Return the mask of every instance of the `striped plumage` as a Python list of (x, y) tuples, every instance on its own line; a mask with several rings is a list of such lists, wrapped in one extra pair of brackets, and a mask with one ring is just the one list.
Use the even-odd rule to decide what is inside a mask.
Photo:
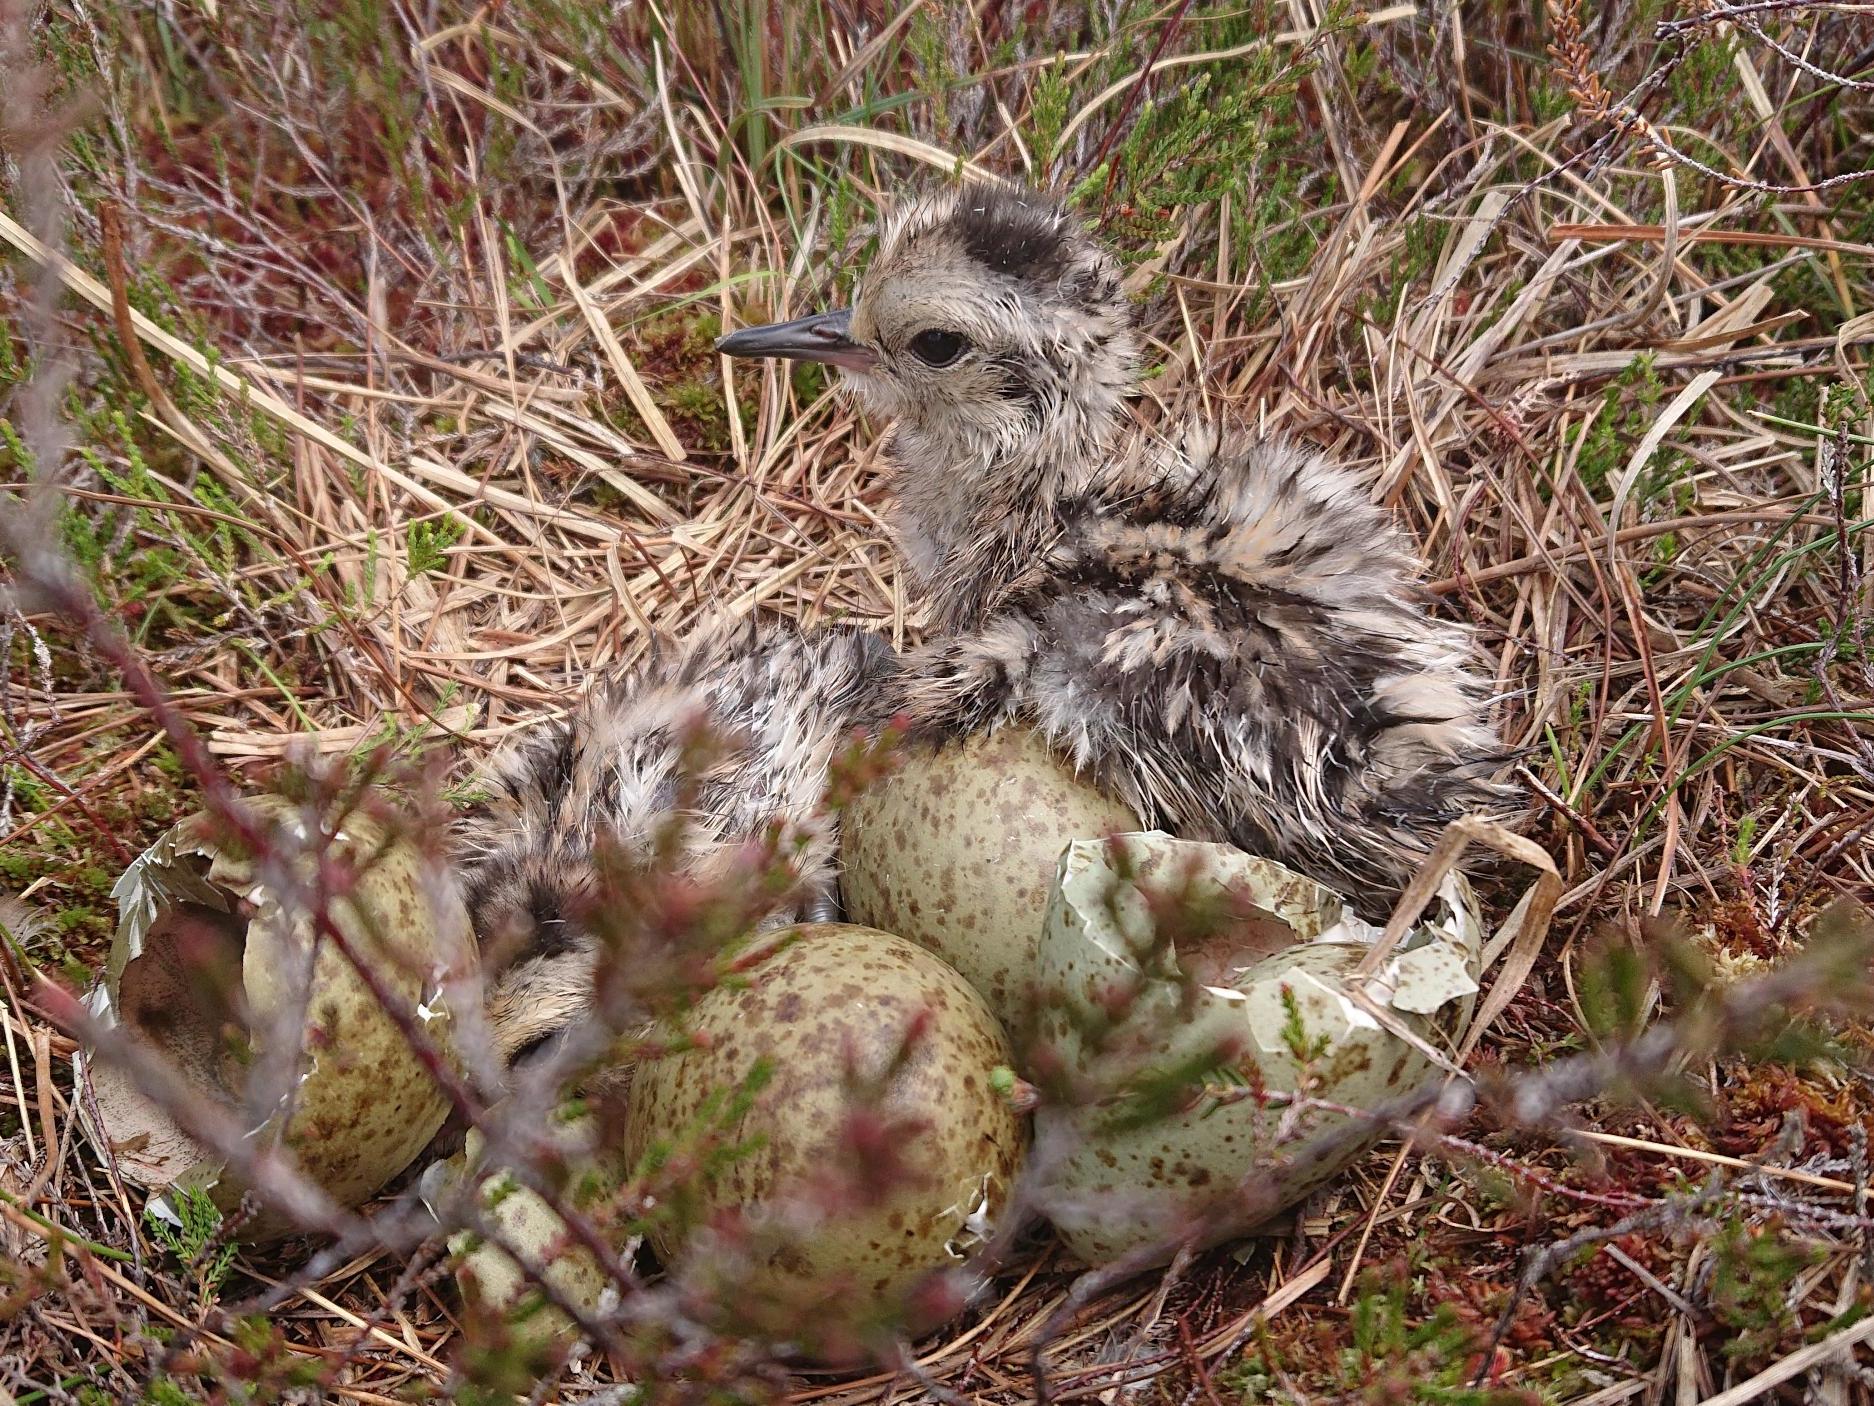
[(1014, 188), (976, 186), (913, 204), (889, 221), (851, 310), (725, 338), (725, 352), (803, 357), (838, 364), (857, 399), (893, 424), (883, 447), (898, 502), (893, 526), (916, 593), (929, 604), (934, 635), (904, 659), (893, 700), (926, 735), (958, 735), (1020, 719), (1037, 726), (1087, 774), (1159, 827), (1276, 856), (1376, 907), (1406, 879), (1450, 820), (1467, 813), (1504, 814), (1508, 793), (1490, 779), (1503, 751), (1487, 718), (1487, 689), (1467, 630), (1429, 614), (1412, 551), (1353, 474), (1312, 450), (1194, 419), (1168, 432), (1140, 430), (1125, 407), (1137, 384), (1136, 343), (1116, 264), (1055, 202)]
[(534, 726), (493, 757), (478, 780), (482, 797), (457, 827), (455, 849), (473, 924), (491, 969), (488, 1010), (501, 1055), (509, 1059), (571, 1022), (590, 1006), (595, 945), (580, 916), (595, 887), (595, 854), (604, 836), (629, 855), (643, 854), (677, 809), (687, 764), (694, 765), (699, 724), (712, 744), (707, 765), (693, 770), (680, 868), (700, 880), (735, 862), (777, 820), (786, 827), (802, 899), (770, 916), (772, 924), (833, 916), (835, 836), (820, 811), (829, 763), (876, 707), (889, 650), (876, 635), (845, 629), (802, 630), (786, 622), (719, 622), (675, 646), (660, 643), (642, 665), (599, 681), (566, 717)]
[[(1373, 905), (1395, 892), (1453, 817), (1502, 808), (1490, 775), (1500, 755), (1466, 633), (1428, 615), (1415, 589), (1412, 556), (1357, 482), (1319, 455), (1283, 442), (1229, 437), (1212, 425), (1187, 424), (1175, 440), (1136, 439), (1092, 481), (1063, 496), (1019, 545), (984, 532), (947, 568), (963, 572), (1016, 546), (1023, 565), (1004, 572), (972, 613), (945, 612), (945, 633), (906, 658), (898, 702), (919, 728), (964, 734), (1018, 717), (1036, 725), (1087, 774), (1154, 824), (1189, 838), (1229, 840), (1254, 853), (1270, 854)], [(934, 599), (964, 599), (937, 586)]]

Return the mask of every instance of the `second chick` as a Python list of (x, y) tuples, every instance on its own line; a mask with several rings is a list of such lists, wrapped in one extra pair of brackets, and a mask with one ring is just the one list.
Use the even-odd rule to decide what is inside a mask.
[(835, 835), (821, 808), (831, 762), (869, 715), (892, 661), (889, 646), (875, 634), (837, 627), (808, 631), (786, 622), (718, 622), (676, 645), (660, 642), (645, 663), (599, 682), (568, 716), (531, 728), (495, 755), (479, 777), (484, 797), (460, 824), (453, 841), (474, 931), (493, 967), (487, 1009), (501, 1059), (511, 1061), (583, 1016), (592, 1006), (597, 942), (581, 918), (598, 890), (597, 856), (607, 843), (644, 855), (678, 808), (698, 726), (708, 731), (714, 749), (692, 784), (680, 870), (691, 879), (720, 875), (779, 822), (796, 876), (799, 899), (770, 914), (763, 927), (835, 916)]

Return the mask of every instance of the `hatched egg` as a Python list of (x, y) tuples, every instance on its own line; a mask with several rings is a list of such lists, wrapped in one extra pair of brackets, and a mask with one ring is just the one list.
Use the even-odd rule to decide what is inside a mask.
[[(173, 827), (127, 869), (113, 890), (121, 914), (104, 980), (89, 997), (94, 1016), (127, 1030), (161, 1057), (205, 1100), (248, 1117), (250, 1079), (293, 1056), (297, 1080), (282, 1099), (287, 1114), (251, 1117), (251, 1138), (279, 1138), (305, 1176), (343, 1207), (359, 1206), (411, 1163), (439, 1129), (447, 1113), (447, 1097), (335, 942), (316, 939), (310, 913), (287, 908), (254, 861), (218, 844), (209, 816), (195, 815)], [(439, 1049), (448, 1050), (452, 1022), (443, 990), (474, 968), (474, 950), (463, 903), (450, 877), (362, 812), (352, 811), (327, 854), (362, 866), (351, 894), (333, 899), (328, 915), (345, 940)], [(211, 1150), (196, 1142), (115, 1063), (84, 1059), (96, 1098), (96, 1120), (86, 1119), (94, 1140), (110, 1147), (124, 1176), (161, 1194), (174, 1186), (206, 1191), (225, 1213), (238, 1206), (245, 1190)], [(240, 802), (252, 817), (290, 827), (305, 824), (303, 808), (283, 798), (265, 795)], [(243, 1241), (262, 1242), (290, 1234), (294, 1226), (264, 1204), (236, 1232)], [(293, 857), (299, 876), (310, 880), (318, 856)]]
[(811, 923), (776, 935), (777, 948), (747, 971), (747, 984), (715, 988), (697, 1002), (683, 1028), (697, 1043), (637, 1065), (623, 1136), (625, 1157), (634, 1166), (694, 1155), (687, 1140), (712, 1127), (737, 1151), (706, 1158), (668, 1220), (651, 1228), (652, 1242), (689, 1289), (715, 1301), (735, 1330), (785, 1341), (822, 1360), (848, 1359), (863, 1348), (867, 1324), (890, 1323), (911, 1333), (928, 1329), (961, 1308), (965, 1299), (936, 1281), (932, 1272), (962, 1265), (989, 1234), (1023, 1159), (1024, 1128), (996, 1082), (1010, 1057), (1005, 1039), (982, 1000), (957, 973), (915, 943), (867, 927)]
[[(1040, 951), (1042, 1056), (1065, 1097), (1045, 1099), (1036, 1114), (1036, 1161), (1049, 1169), (1038, 1203), (1072, 1251), (1094, 1266), (1158, 1245), (1168, 1260), (1179, 1238), (1213, 1212), (1207, 1245), (1236, 1237), (1302, 1199), (1364, 1152), (1385, 1130), (1364, 1131), (1346, 1109), (1373, 1110), (1414, 1092), (1438, 1067), (1432, 1051), (1449, 1052), (1469, 1021), (1481, 968), (1482, 926), (1473, 894), (1461, 875), (1446, 878), (1429, 913), (1363, 982), (1356, 976), (1380, 930), (1346, 910), (1340, 895), (1282, 866), (1224, 845), (1181, 841), (1156, 832), (1125, 837), (1123, 865), (1107, 843), (1074, 843), (1063, 857)], [(1159, 932), (1162, 916), (1184, 904), (1190, 913), (1227, 895), (1229, 918), (1202, 926), (1185, 950)], [(1292, 1108), (1280, 1095), (1298, 1091), (1337, 1108)], [(1371, 1007), (1351, 997), (1363, 987)]]
[(981, 993), (1006, 1030), (1019, 1040), (1031, 1026), (1036, 954), (1057, 863), (1068, 842), (1139, 830), (1139, 817), (1077, 776), (1034, 730), (1011, 725), (936, 749), (920, 748), (908, 752), (897, 769), (859, 794), (841, 822), (841, 895), (848, 919), (908, 938), (942, 957)]

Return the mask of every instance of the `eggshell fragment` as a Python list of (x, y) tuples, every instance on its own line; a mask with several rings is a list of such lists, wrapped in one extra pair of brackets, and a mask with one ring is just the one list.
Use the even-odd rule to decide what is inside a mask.
[[(1348, 911), (1338, 894), (1282, 866), (1223, 845), (1186, 842), (1150, 832), (1108, 843), (1075, 843), (1063, 856), (1040, 953), (1043, 1048), (1069, 1096), (1045, 1101), (1036, 1116), (1036, 1161), (1045, 1171), (1040, 1204), (1070, 1248), (1086, 1262), (1099, 1265), (1154, 1247), (1165, 1260), (1194, 1226), (1207, 1225), (1202, 1244), (1231, 1238), (1294, 1203), (1345, 1167), (1381, 1134), (1333, 1137), (1354, 1122), (1347, 1113), (1256, 1097), (1296, 1092), (1345, 1108), (1370, 1110), (1409, 1094), (1436, 1070), (1434, 1052), (1452, 1045), (1469, 1020), (1481, 973), (1482, 927), (1474, 898), (1461, 875), (1446, 879), (1430, 913), (1364, 983), (1355, 978), (1379, 931)], [(1199, 903), (1226, 891), (1247, 908), (1247, 919), (1209, 936), (1197, 952), (1180, 952), (1157, 931), (1171, 894)], [(1183, 1084), (1168, 1078), (1179, 1070), (1198, 1076)]]
[(943, 958), (981, 993), (1005, 1029), (1020, 1041), (1032, 1019), (1035, 958), (1058, 859), (1068, 842), (1140, 829), (1139, 817), (1079, 778), (1032, 729), (1010, 726), (937, 749), (913, 749), (894, 772), (868, 787), (848, 810), (841, 824), (842, 894), (848, 919), (908, 938)]
[[(305, 1175), (343, 1207), (360, 1205), (414, 1160), (438, 1130), (447, 1112), (446, 1095), (334, 942), (316, 939), (311, 914), (287, 907), (259, 865), (218, 845), (208, 816), (195, 815), (173, 827), (127, 869), (114, 890), (121, 914), (104, 980), (89, 997), (95, 1017), (124, 1027), (177, 1069), (200, 1097), (252, 1120), (252, 1138), (279, 1138)], [(428, 866), (416, 848), (353, 811), (330, 852), (363, 866), (352, 894), (332, 901), (330, 919), (396, 999), (406, 1003), (432, 1043), (446, 1051), (452, 1022), (443, 992), (445, 972), (473, 971), (473, 946), (462, 901), (448, 875)], [(206, 1190), (225, 1212), (240, 1204), (245, 1188), (114, 1063), (84, 1058), (98, 1113), (87, 1127), (129, 1180), (161, 1192), (177, 1185)], [(284, 1039), (296, 1049), (298, 1078), (273, 1110), (249, 1111), (249, 1079), (274, 1062)], [(304, 809), (280, 797), (262, 796), (241, 802), (255, 818), (302, 828)], [(294, 1228), (266, 1206), (237, 1226), (238, 1237), (255, 1243), (278, 1238)], [(290, 861), (302, 877), (310, 874), (314, 856), (300, 853)]]
[[(874, 1319), (898, 1317), (919, 1329), (935, 1326), (905, 1297), (935, 1270), (961, 1265), (988, 1234), (1018, 1171), (1026, 1140), (1016, 1114), (995, 1086), (995, 1072), (1010, 1061), (1007, 1044), (983, 1001), (954, 971), (915, 943), (865, 927), (813, 923), (778, 934), (781, 947), (749, 970), (747, 985), (719, 987), (699, 1000), (685, 1026), (703, 1045), (638, 1064), (625, 1125), (624, 1154), (633, 1166), (708, 1122), (763, 1064), (772, 1076), (729, 1132), (741, 1154), (704, 1169), (692, 1184), (687, 1216), (652, 1231), (653, 1244), (687, 1283), (714, 1283), (745, 1323), (768, 1323), (818, 1355)], [(786, 1315), (763, 1317), (769, 1304), (788, 1307)]]

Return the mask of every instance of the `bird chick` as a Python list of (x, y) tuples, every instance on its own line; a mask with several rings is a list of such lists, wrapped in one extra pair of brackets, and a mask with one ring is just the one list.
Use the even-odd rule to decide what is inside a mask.
[[(785, 622), (722, 622), (709, 625), (677, 647), (659, 643), (645, 663), (597, 683), (568, 716), (531, 728), (491, 758), (478, 781), (483, 796), (458, 826), (453, 845), (474, 931), (493, 969), (486, 1006), (500, 1057), (509, 1061), (583, 1016), (592, 1005), (598, 944), (584, 917), (599, 888), (598, 863), (607, 848), (647, 857), (660, 832), (682, 810), (680, 873), (697, 881), (722, 876), (778, 823), (800, 898), (770, 914), (763, 927), (835, 916), (835, 832), (822, 807), (830, 764), (858, 727), (870, 720), (890, 648), (877, 635), (850, 629), (803, 630)], [(710, 743), (697, 767), (699, 728)]]
[(893, 421), (881, 447), (897, 497), (893, 527), (910, 580), (929, 606), (933, 637), (903, 660), (895, 701), (925, 737), (960, 735), (1019, 719), (1038, 728), (1082, 773), (1158, 827), (1279, 858), (1373, 906), (1403, 885), (1449, 821), (1467, 813), (1503, 813), (1506, 793), (1490, 779), (1502, 756), (1468, 631), (1429, 614), (1414, 552), (1349, 470), (1302, 446), (1195, 418), (1168, 430), (1142, 430), (1127, 408), (1138, 383), (1138, 344), (1116, 261), (1053, 199), (1011, 187), (978, 185), (912, 203), (889, 218), (850, 309), (737, 332), (718, 342), (724, 354), (805, 359), (834, 365), (865, 410)]

